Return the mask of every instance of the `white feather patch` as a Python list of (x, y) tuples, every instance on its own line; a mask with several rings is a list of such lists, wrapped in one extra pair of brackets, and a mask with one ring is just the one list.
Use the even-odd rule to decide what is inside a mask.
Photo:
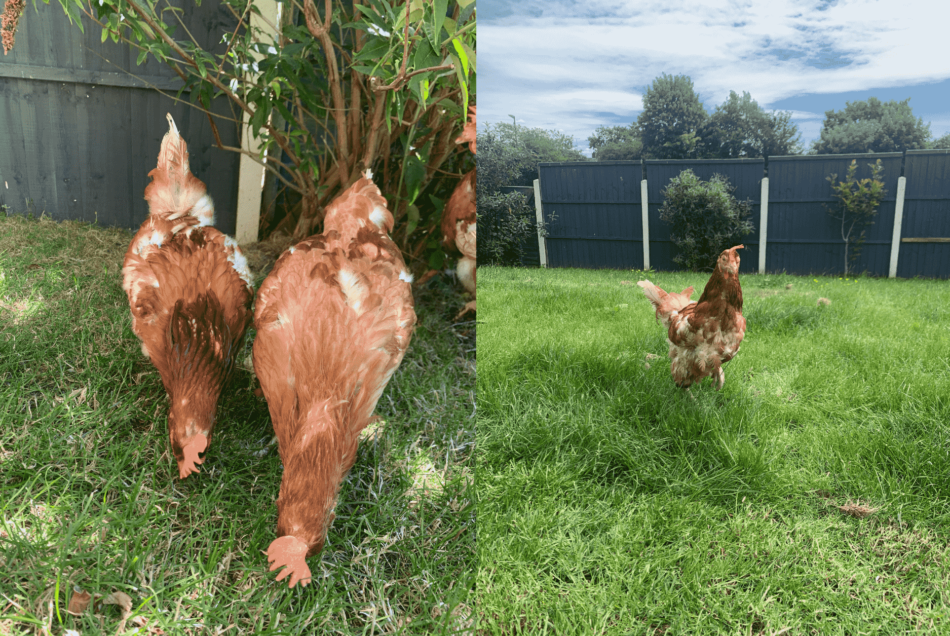
[(197, 201), (190, 211), (191, 215), (199, 219), (199, 226), (209, 226), (214, 224), (214, 205), (210, 196), (206, 194)]
[(243, 281), (250, 287), (253, 287), (253, 277), (249, 269), (246, 257), (242, 253), (235, 239), (229, 236), (225, 236), (224, 241), (226, 249), (229, 250), (227, 259)]
[(402, 271), (399, 275), (400, 280), (408, 283), (412, 283), (413, 281), (413, 276), (409, 273), (406, 271)]
[(386, 210), (380, 206), (376, 206), (372, 211), (369, 216), (370, 221), (374, 223), (378, 228), (383, 229), (386, 219)]
[(365, 297), (367, 292), (367, 288), (356, 273), (345, 269), (341, 269), (338, 275), (338, 280), (345, 297), (348, 306), (358, 313), (361, 313), (361, 304)]
[(165, 239), (165, 233), (159, 230), (152, 230), (154, 231), (150, 234), (141, 238), (138, 242), (135, 249), (135, 253), (140, 256), (150, 247), (153, 246), (157, 248), (161, 247)]

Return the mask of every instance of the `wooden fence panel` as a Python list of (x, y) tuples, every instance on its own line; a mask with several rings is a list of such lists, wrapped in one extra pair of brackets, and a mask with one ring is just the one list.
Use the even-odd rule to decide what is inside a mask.
[(888, 274), (897, 182), (900, 175), (901, 153), (882, 153), (878, 154), (776, 157), (769, 160), (769, 228), (767, 246), (767, 270), (803, 274), (844, 274), (844, 243), (841, 237), (841, 224), (828, 213), (839, 201), (832, 196), (831, 185), (826, 179), (833, 173), (842, 181), (853, 158), (858, 162), (857, 179), (866, 178), (872, 174), (867, 164), (881, 158), (884, 169), (883, 178), (887, 191), (873, 225), (868, 228), (865, 242), (852, 270), (882, 276)]
[(642, 229), (640, 205), (640, 184), (642, 171), (639, 162), (618, 162), (539, 164), (542, 183), (542, 202), (549, 233), (546, 241), (549, 267), (639, 268), (643, 266)]
[[(887, 191), (873, 224), (868, 227), (865, 242), (851, 270), (885, 277), (889, 271), (896, 193), (902, 165), (902, 153), (774, 157), (769, 159), (769, 217), (766, 270), (802, 274), (842, 275), (844, 267), (844, 248), (840, 224), (828, 213), (837, 203), (827, 179), (833, 172), (842, 180), (852, 159), (858, 162), (857, 179), (866, 178), (872, 173), (868, 165), (880, 158), (884, 169), (883, 178)], [(642, 234), (639, 222), (639, 194), (633, 186), (641, 178), (635, 162), (539, 164), (545, 218), (556, 211), (547, 241), (550, 266), (642, 268)], [(674, 160), (645, 162), (648, 187), (651, 265), (658, 270), (677, 269), (668, 225), (658, 219), (664, 191), (671, 179), (689, 167), (704, 181), (716, 173), (724, 174), (735, 188), (735, 197), (752, 200), (755, 232), (742, 241), (748, 250), (743, 255), (741, 271), (748, 273), (758, 271), (759, 213), (764, 160), (752, 160)], [(902, 229), (902, 238), (950, 238), (950, 150), (908, 151), (903, 169), (907, 180)], [(950, 278), (950, 242), (901, 242), (898, 275)]]
[[(168, 128), (165, 116), (170, 111), (189, 146), (192, 171), (206, 184), (216, 206), (218, 229), (234, 233), (239, 156), (216, 148), (208, 116), (149, 87), (154, 85), (174, 96), (182, 82), (169, 67), (150, 58), (138, 68), (128, 46), (102, 40), (99, 27), (84, 18), (85, 35), (71, 25), (57, 2), (46, 5), (37, 2), (38, 12), (29, 7), (21, 20), (14, 49), (0, 61), (0, 138), (0, 180), (0, 203), (15, 213), (43, 213), (55, 219), (74, 219), (136, 229), (149, 213), (142, 195), (157, 158), (161, 140)], [(223, 54), (222, 33), (233, 31), (235, 21), (226, 8), (216, 3), (203, 3), (199, 8), (189, 1), (173, 0), (174, 6), (186, 6), (183, 20), (199, 43)], [(212, 108), (224, 145), (239, 146), (240, 133), (227, 102), (218, 99)]]

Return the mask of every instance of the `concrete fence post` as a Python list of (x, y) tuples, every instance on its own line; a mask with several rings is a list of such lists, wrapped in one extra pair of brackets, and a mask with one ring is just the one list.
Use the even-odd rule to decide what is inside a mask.
[(897, 274), (899, 251), (901, 240), (901, 234), (903, 210), (906, 186), (906, 177), (902, 176), (898, 180), (898, 186), (895, 205), (895, 213), (891, 247), (889, 273), (889, 278), (895, 278)]
[(642, 225), (643, 247), (643, 269), (646, 270), (650, 269), (650, 249), (649, 226), (648, 189), (648, 183), (646, 179), (642, 179), (640, 184), (641, 194), (641, 209)]
[(763, 177), (761, 186), (760, 203), (760, 226), (759, 249), (759, 256), (758, 273), (763, 274), (766, 272), (766, 256), (768, 217), (769, 189), (769, 177)]
[(541, 197), (540, 179), (535, 179), (533, 182), (537, 223), (540, 263), (541, 267), (546, 268), (547, 264), (546, 244), (544, 236), (543, 227), (544, 222), (543, 217), (543, 211)]
[[(250, 157), (241, 153), (239, 166), (235, 238), (239, 244), (254, 242), (258, 240), (259, 225), (264, 173), (264, 168)], [(250, 18), (251, 28), (263, 32), (255, 39), (269, 44), (276, 36), (273, 26), (278, 24), (278, 2), (274, 0), (263, 0), (255, 5), (260, 9), (260, 16), (251, 11)], [(259, 154), (261, 145), (260, 139), (252, 137), (250, 125), (251, 115), (244, 111), (242, 123), (242, 149), (255, 155)]]

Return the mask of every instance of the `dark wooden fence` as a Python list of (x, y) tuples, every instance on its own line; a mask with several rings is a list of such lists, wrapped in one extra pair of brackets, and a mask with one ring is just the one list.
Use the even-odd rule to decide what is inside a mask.
[(650, 264), (654, 270), (680, 269), (672, 260), (676, 249), (669, 237), (669, 226), (658, 218), (666, 185), (683, 170), (690, 169), (704, 180), (716, 173), (725, 175), (736, 189), (735, 197), (752, 202), (755, 230), (743, 240), (742, 272), (758, 272), (762, 177), (769, 177), (766, 270), (803, 274), (838, 274), (844, 271), (844, 247), (839, 224), (827, 211), (837, 204), (826, 177), (835, 172), (841, 180), (853, 158), (859, 163), (857, 178), (870, 177), (869, 163), (881, 158), (887, 192), (853, 269), (884, 277), (889, 273), (898, 179), (904, 175), (906, 182), (897, 276), (950, 277), (950, 242), (930, 242), (950, 235), (950, 152), (943, 150), (900, 153), (774, 157), (767, 160), (651, 160), (640, 162), (541, 163), (539, 167), (542, 206), (549, 233), (546, 240), (548, 267), (641, 269), (644, 265), (640, 180), (647, 179)]
[[(170, 68), (150, 58), (138, 68), (128, 46), (101, 40), (101, 29), (84, 17), (85, 35), (68, 20), (56, 0), (49, 5), (37, 3), (37, 12), (29, 4), (20, 22), (13, 51), (0, 58), (0, 203), (14, 213), (43, 213), (55, 219), (76, 219), (135, 229), (147, 217), (147, 205), (143, 199), (149, 171), (155, 167), (161, 140), (168, 128), (164, 114), (170, 111), (189, 146), (192, 171), (206, 183), (217, 208), (217, 228), (234, 233), (239, 155), (215, 148), (208, 116), (157, 92), (158, 88), (174, 96), (182, 83)], [(185, 7), (183, 20), (198, 42), (218, 54), (223, 53), (222, 33), (233, 31), (235, 20), (218, 2), (195, 3), (173, 0), (172, 5)], [(225, 145), (240, 146), (238, 126), (218, 116), (215, 120)], [(220, 100), (212, 109), (220, 115), (233, 116), (227, 104)]]

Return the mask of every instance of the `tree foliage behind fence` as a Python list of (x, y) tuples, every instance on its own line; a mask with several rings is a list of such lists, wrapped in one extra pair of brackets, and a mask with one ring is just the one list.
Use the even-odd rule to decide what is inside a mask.
[(669, 237), (669, 226), (659, 219), (665, 185), (685, 169), (691, 169), (700, 179), (707, 180), (714, 174), (723, 174), (735, 188), (736, 199), (751, 199), (754, 230), (743, 242), (741, 273), (757, 272), (762, 176), (769, 176), (769, 192), (766, 270), (802, 274), (843, 274), (844, 247), (839, 224), (827, 212), (837, 201), (826, 178), (833, 173), (844, 174), (853, 159), (858, 159), (858, 179), (872, 176), (867, 165), (881, 159), (887, 195), (883, 198), (875, 222), (868, 229), (862, 252), (853, 270), (879, 276), (888, 276), (898, 180), (903, 160), (906, 185), (897, 276), (950, 278), (950, 242), (918, 242), (922, 239), (950, 237), (950, 150), (928, 150), (899, 153), (772, 157), (767, 159), (737, 160), (655, 160), (636, 162), (540, 163), (539, 168), (544, 218), (555, 218), (548, 225), (547, 251), (549, 267), (619, 268), (643, 268), (643, 245), (640, 185), (645, 170), (648, 192), (651, 268), (661, 270), (681, 269), (673, 260), (676, 249)]

